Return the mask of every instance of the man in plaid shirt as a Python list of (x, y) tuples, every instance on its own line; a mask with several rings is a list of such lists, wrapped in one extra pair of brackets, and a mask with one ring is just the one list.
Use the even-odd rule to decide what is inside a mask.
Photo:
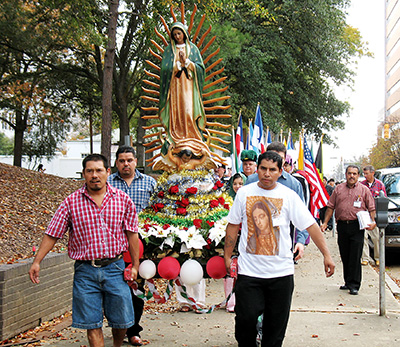
[[(109, 175), (108, 181), (111, 185), (125, 192), (133, 201), (136, 207), (138, 213), (148, 206), (150, 198), (156, 185), (156, 180), (149, 176), (141, 173), (136, 169), (137, 161), (135, 149), (129, 146), (121, 146), (116, 153), (116, 166), (118, 171), (110, 176)], [(127, 329), (127, 336), (131, 344), (135, 346), (141, 346), (142, 342), (140, 337), (140, 333), (143, 329), (139, 323), (143, 311), (144, 301), (136, 296), (131, 290), (133, 304), (135, 315), (135, 324)]]
[(156, 180), (150, 176), (141, 173), (136, 169), (137, 163), (136, 153), (133, 147), (127, 146), (121, 146), (116, 153), (116, 162), (117, 172), (109, 176), (108, 181), (111, 185), (125, 192), (134, 202), (138, 214), (139, 213), (148, 206), (150, 198), (156, 186)]
[(86, 329), (90, 346), (104, 346), (104, 339), (102, 330), (103, 318), (103, 310), (109, 324), (112, 328), (114, 346), (121, 346), (127, 329), (134, 323), (134, 313), (128, 284), (124, 280), (124, 262), (122, 258), (122, 252), (128, 250), (133, 260), (133, 265), (130, 276), (132, 281), (137, 278), (139, 263), (138, 221), (135, 207), (128, 195), (108, 184), (107, 181), (110, 171), (107, 158), (99, 154), (91, 154), (83, 160), (83, 176), (86, 184), (80, 189), (70, 195), (64, 200), (55, 213), (46, 231), (37, 254), (29, 271), (30, 280), (34, 283), (39, 283), (40, 263), (46, 255), (54, 246), (57, 240), (63, 237), (65, 233), (69, 231), (68, 253), (70, 258), (76, 260), (74, 268), (73, 301), (73, 327)]
[[(387, 196), (384, 184), (379, 180), (374, 177), (375, 171), (374, 167), (372, 165), (368, 165), (364, 167), (363, 172), (366, 179), (363, 181), (361, 183), (369, 188), (373, 198), (379, 197), (380, 191), (383, 191), (385, 196)], [(364, 242), (362, 258), (361, 265), (368, 265), (369, 261), (369, 253), (368, 236), (369, 234), (374, 245), (374, 254), (375, 262), (378, 267), (379, 263), (379, 230), (376, 225), (375, 228), (366, 232), (364, 236)]]

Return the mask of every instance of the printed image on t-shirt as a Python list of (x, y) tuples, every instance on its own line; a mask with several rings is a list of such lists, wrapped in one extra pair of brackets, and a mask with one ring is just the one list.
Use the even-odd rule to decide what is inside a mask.
[(278, 199), (259, 196), (251, 196), (247, 198), (246, 205), (246, 210), (248, 225), (248, 231), (246, 251), (248, 253), (258, 255), (279, 255), (279, 226), (273, 226), (273, 218), (279, 216), (282, 205), (282, 199)]

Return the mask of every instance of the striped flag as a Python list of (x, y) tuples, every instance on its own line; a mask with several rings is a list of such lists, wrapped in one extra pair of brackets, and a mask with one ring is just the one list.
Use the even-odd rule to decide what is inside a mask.
[(287, 150), (287, 156), (289, 156), (291, 157), (293, 161), (293, 165), (297, 165), (296, 156), (297, 158), (298, 154), (294, 147), (292, 135), (291, 129), (289, 129), (287, 144), (286, 146)]
[(253, 127), (251, 119), (250, 118), (249, 123), (248, 133), (247, 135), (245, 149), (248, 150), (253, 149), (251, 141), (252, 139), (254, 130)]
[(251, 143), (252, 143), (253, 148), (257, 148), (258, 149), (257, 153), (264, 153), (266, 149), (264, 145), (265, 141), (264, 139), (264, 135), (262, 119), (260, 105), (258, 104), (257, 106), (256, 115), (254, 123), (254, 127), (252, 139)]
[(242, 119), (242, 116), (240, 112), (239, 116), (238, 125), (236, 132), (235, 141), (236, 148), (236, 152), (238, 159), (238, 163), (239, 169), (242, 165), (240, 158), (240, 154), (244, 149), (244, 144)]
[(322, 134), (318, 150), (317, 149), (317, 154), (315, 158), (315, 163), (316, 167), (318, 170), (321, 177), (323, 177), (323, 155), (322, 151), (323, 139), (324, 134)]
[(239, 165), (238, 161), (239, 159), (237, 155), (236, 148), (235, 137), (235, 133), (234, 126), (232, 126), (232, 132), (231, 151), (231, 155), (232, 171), (232, 175), (233, 175), (238, 172), (239, 172)]
[(294, 146), (293, 142), (291, 129), (289, 129), (289, 131), (287, 143), (287, 150), (293, 150), (295, 149)]
[(266, 149), (267, 147), (270, 143), (272, 143), (271, 133), (270, 132), (269, 127), (267, 127), (267, 132), (265, 138), (266, 138), (265, 147)]
[(329, 198), (329, 196), (322, 182), (314, 162), (309, 148), (308, 147), (305, 136), (303, 140), (304, 142), (304, 170), (309, 176), (311, 195), (310, 207), (310, 211), (315, 218), (319, 217), (318, 216), (318, 210), (327, 205)]

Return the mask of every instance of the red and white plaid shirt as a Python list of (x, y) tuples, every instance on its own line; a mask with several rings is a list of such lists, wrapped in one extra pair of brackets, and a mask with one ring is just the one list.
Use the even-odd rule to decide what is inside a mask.
[(138, 220), (135, 206), (129, 196), (120, 190), (113, 187), (107, 183), (107, 190), (100, 209), (89, 195), (85, 186), (70, 195), (64, 200), (55, 213), (45, 233), (50, 236), (58, 238), (62, 238), (68, 229), (69, 232), (68, 253), (70, 258), (76, 260), (88, 260), (108, 258), (112, 258), (117, 256), (128, 249), (128, 241), (125, 231), (132, 232), (138, 232)]

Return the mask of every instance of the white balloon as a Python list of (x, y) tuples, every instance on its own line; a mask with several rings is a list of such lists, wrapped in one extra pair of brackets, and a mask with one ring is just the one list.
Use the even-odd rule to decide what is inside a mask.
[(155, 276), (156, 272), (156, 267), (155, 263), (151, 260), (145, 260), (140, 264), (139, 269), (139, 275), (144, 279), (149, 279)]
[(184, 284), (189, 285), (193, 285), (198, 284), (203, 277), (203, 269), (201, 265), (198, 261), (192, 259), (188, 259), (190, 260), (185, 261), (181, 267), (180, 274), (181, 279)]

